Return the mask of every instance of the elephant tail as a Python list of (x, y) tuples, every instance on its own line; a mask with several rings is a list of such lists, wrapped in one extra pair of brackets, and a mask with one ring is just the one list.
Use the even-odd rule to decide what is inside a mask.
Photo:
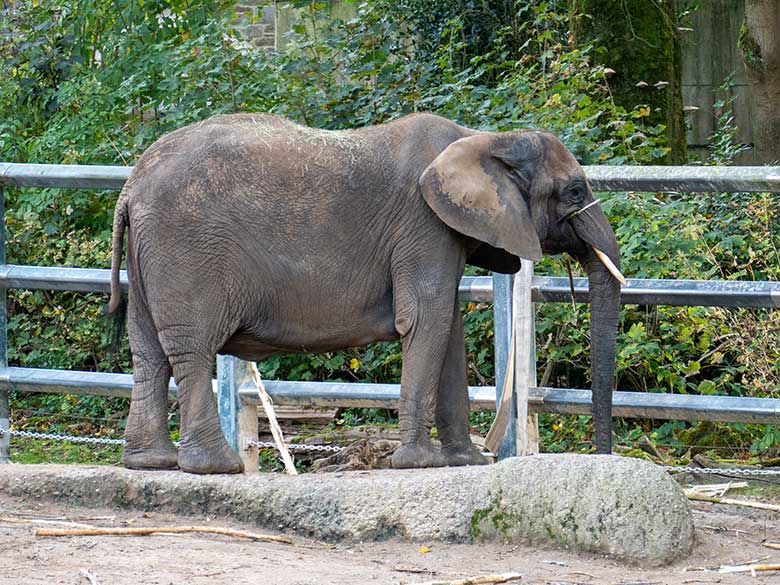
[[(120, 272), (124, 243), (124, 235), (127, 222), (127, 199), (125, 195), (125, 190), (123, 189), (116, 203), (114, 216), (112, 242), (113, 250), (111, 268), (111, 293), (110, 300), (107, 307), (107, 314), (113, 314), (125, 303), (120, 284)], [(120, 311), (119, 318), (124, 311)]]

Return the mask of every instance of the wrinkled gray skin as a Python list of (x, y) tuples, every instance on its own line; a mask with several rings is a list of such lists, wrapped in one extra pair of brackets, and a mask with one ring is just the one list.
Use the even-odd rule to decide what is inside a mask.
[[(123, 235), (127, 230), (127, 265), (129, 273), (129, 330), (135, 381), (127, 428), (123, 464), (132, 468), (173, 468), (196, 473), (242, 472), (242, 463), (222, 434), (210, 380), (217, 352), (257, 361), (279, 352), (325, 352), (377, 341), (402, 339), (403, 359), (399, 413), (402, 444), (391, 460), (398, 468), (475, 464), (485, 461), (469, 440), (467, 378), (463, 328), (457, 300), (458, 283), (467, 262), (508, 274), (518, 271), (521, 257), (538, 260), (542, 253), (570, 252), (586, 269), (591, 281), (593, 378), (598, 452), (610, 451), (611, 399), (619, 286), (594, 255), (589, 243), (606, 252), (619, 265), (615, 236), (598, 205), (569, 220), (564, 217), (594, 200), (580, 165), (554, 136), (540, 132), (482, 133), (429, 114), (411, 115), (389, 124), (350, 131), (314, 131), (273, 115), (241, 114), (214, 118), (167, 134), (144, 152), (120, 196), (115, 213), (111, 311), (118, 307)], [(178, 384), (181, 413), (181, 445), (177, 452), (167, 431), (167, 385), (172, 374)], [(442, 449), (433, 447), (429, 434), (435, 422)]]

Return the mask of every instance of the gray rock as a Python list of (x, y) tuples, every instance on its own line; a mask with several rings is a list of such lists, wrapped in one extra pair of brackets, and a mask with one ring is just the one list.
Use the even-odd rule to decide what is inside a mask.
[(277, 474), (258, 474), (242, 476), (198, 476), (177, 472), (141, 472), (112, 467), (6, 465), (0, 475), (0, 491), (22, 497), (61, 500), (87, 506), (110, 506), (229, 517), (258, 525), (326, 540), (366, 541), (393, 538), (417, 541), (443, 540), (464, 542), (501, 541), (562, 546), (577, 550), (605, 553), (630, 562), (653, 566), (688, 555), (693, 542), (693, 521), (686, 499), (679, 486), (661, 469), (646, 461), (608, 456), (546, 455), (509, 459), (493, 466), (418, 470), (386, 470), (291, 477)]

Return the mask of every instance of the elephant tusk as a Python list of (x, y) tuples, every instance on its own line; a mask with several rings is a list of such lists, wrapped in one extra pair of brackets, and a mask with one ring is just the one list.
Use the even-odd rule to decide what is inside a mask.
[(621, 285), (625, 285), (626, 281), (624, 277), (620, 271), (615, 265), (609, 257), (602, 251), (597, 248), (593, 247), (594, 250), (600, 260), (606, 267), (613, 276), (619, 281)]

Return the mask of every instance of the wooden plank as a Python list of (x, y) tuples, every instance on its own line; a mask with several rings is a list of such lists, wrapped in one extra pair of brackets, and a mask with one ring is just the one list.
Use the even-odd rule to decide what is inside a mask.
[(531, 285), (533, 277), (533, 263), (523, 259), (520, 272), (515, 276), (513, 288), (513, 323), (515, 334), (515, 357), (514, 364), (515, 370), (516, 418), (517, 423), (516, 436), (516, 452), (519, 457), (539, 453), (538, 436), (535, 415), (529, 416), (529, 401), (531, 382), (535, 382), (535, 341), (534, 308), (531, 298)]

